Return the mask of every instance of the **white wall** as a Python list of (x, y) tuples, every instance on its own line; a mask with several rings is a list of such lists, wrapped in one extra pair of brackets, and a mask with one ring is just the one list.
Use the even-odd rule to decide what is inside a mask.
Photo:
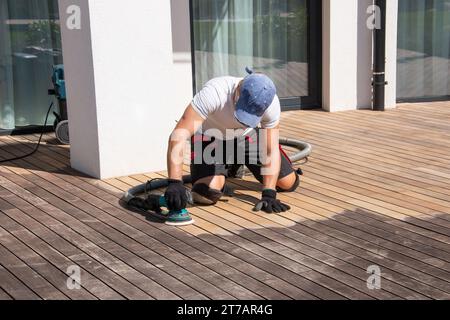
[(367, 20), (369, 16), (367, 13), (367, 8), (373, 4), (373, 0), (360, 0), (356, 2), (358, 7), (357, 34), (357, 80), (356, 88), (357, 92), (357, 100), (356, 109), (371, 109), (372, 105), (372, 76), (373, 54), (372, 49), (373, 41), (373, 31), (367, 27)]
[(386, 30), (386, 80), (388, 84), (385, 89), (385, 109), (391, 109), (396, 107), (397, 91), (396, 82), (397, 84), (397, 54), (398, 14), (398, 0), (388, 0), (387, 3)]
[[(323, 77), (323, 108), (328, 111), (337, 111), (361, 109), (370, 109), (372, 102), (372, 31), (367, 26), (368, 13), (367, 8), (373, 4), (373, 0), (323, 0)], [(395, 107), (396, 95), (396, 67), (397, 37), (397, 8), (398, 0), (389, 0), (387, 10), (386, 67), (386, 78), (389, 83), (386, 87), (386, 108)]]
[[(70, 150), (72, 166), (78, 170), (93, 176), (97, 176), (100, 171), (100, 160), (97, 119), (96, 97), (91, 45), (90, 21), (89, 8), (89, 0), (59, 0), (59, 8), (61, 20), (62, 39), (62, 43), (65, 66), (65, 74), (67, 81), (68, 116), (70, 120), (69, 132), (71, 141), (71, 146)], [(68, 15), (66, 11), (69, 6), (74, 4), (78, 5), (81, 10), (81, 30), (68, 30), (66, 26), (66, 22)]]
[[(190, 56), (186, 56), (181, 60), (174, 56), (172, 39), (171, 8), (169, 1), (132, 0), (125, 5), (122, 0), (61, 0), (60, 5), (61, 17), (66, 17), (65, 8), (69, 3), (82, 5), (83, 24), (81, 30), (75, 31), (62, 27), (64, 57), (67, 84), (71, 142), (71, 161), (74, 168), (98, 178), (105, 178), (166, 169), (165, 155), (168, 137), (175, 124), (192, 97), (192, 78)], [(80, 44), (83, 55), (78, 55), (73, 52)], [(80, 40), (85, 39), (92, 38), (90, 42)], [(189, 0), (178, 0), (186, 4)]]
[(357, 104), (357, 42), (358, 0), (324, 0), (323, 5), (323, 108), (328, 111), (338, 111), (355, 109)]

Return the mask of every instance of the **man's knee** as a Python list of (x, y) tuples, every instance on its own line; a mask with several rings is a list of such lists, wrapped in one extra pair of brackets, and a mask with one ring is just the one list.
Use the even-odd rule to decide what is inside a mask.
[(300, 183), (300, 177), (298, 173), (294, 171), (291, 174), (284, 178), (279, 180), (276, 188), (278, 192), (291, 192), (295, 191), (298, 187)]
[(195, 183), (192, 189), (192, 194), (194, 202), (199, 204), (206, 205), (213, 205), (217, 203), (223, 195), (223, 191), (216, 189), (212, 188), (208, 185), (204, 183)]

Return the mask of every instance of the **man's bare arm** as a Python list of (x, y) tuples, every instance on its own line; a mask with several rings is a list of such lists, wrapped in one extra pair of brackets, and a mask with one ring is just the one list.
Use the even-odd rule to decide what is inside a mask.
[(269, 129), (265, 129), (262, 131), (266, 134), (267, 154), (267, 160), (262, 169), (263, 179), (263, 183), (264, 189), (274, 189), (275, 191), (279, 175), (281, 164), (281, 158), (279, 146), (279, 128), (278, 124), (275, 128)]
[(257, 202), (253, 210), (256, 211), (262, 210), (268, 213), (279, 213), (284, 212), (290, 209), (290, 206), (283, 203), (277, 199), (277, 192), (276, 187), (279, 175), (281, 164), (281, 158), (279, 144), (279, 128), (278, 125), (272, 129), (266, 129), (265, 131), (267, 150), (267, 157), (263, 164), (262, 171), (264, 190), (262, 191), (261, 200)]
[(185, 110), (183, 115), (178, 122), (169, 139), (167, 155), (167, 165), (169, 178), (178, 180), (182, 180), (182, 171), (184, 150), (186, 145), (186, 141), (198, 130), (204, 121), (204, 120), (193, 108), (190, 104)]

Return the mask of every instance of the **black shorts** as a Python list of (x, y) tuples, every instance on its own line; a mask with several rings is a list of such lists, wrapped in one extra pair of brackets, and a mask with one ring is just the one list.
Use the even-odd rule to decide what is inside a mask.
[[(262, 167), (258, 145), (258, 131), (254, 132), (247, 137), (227, 141), (219, 140), (203, 135), (196, 135), (191, 138), (191, 162), (190, 169), (193, 183), (202, 178), (220, 175), (229, 177), (229, 170), (237, 165), (245, 165), (258, 181), (263, 183), (263, 177), (261, 173)], [(283, 178), (295, 171), (292, 166), (292, 164), (280, 145), (281, 163), (279, 179)]]

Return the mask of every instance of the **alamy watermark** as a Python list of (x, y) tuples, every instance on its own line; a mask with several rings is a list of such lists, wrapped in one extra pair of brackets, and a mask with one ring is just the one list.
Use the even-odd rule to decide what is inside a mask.
[[(66, 22), (66, 27), (70, 30), (81, 30), (81, 10), (80, 6), (76, 5), (71, 5), (67, 7), (66, 12), (68, 15)], [(366, 21), (367, 28), (371, 30), (377, 29), (381, 29), (381, 10), (379, 6), (375, 5), (371, 5), (367, 8), (366, 12), (369, 16)]]
[(69, 290), (77, 290), (81, 288), (81, 270), (79, 266), (75, 265), (72, 265), (68, 267), (66, 272), (68, 276), (66, 283), (66, 285)]
[(81, 28), (81, 8), (77, 5), (71, 5), (67, 7), (66, 12), (69, 16), (67, 17), (66, 24), (67, 29), (72, 30), (80, 30)]
[(377, 29), (381, 29), (381, 10), (379, 6), (375, 5), (370, 5), (367, 9), (366, 11), (369, 16), (366, 21), (367, 28), (371, 30)]
[[(193, 151), (191, 155), (191, 164), (257, 164), (262, 166), (262, 170), (261, 174), (266, 175), (274, 174), (277, 169), (273, 164), (269, 151), (271, 150), (270, 146), (277, 151), (279, 150), (279, 138), (278, 134), (269, 134), (270, 129), (255, 129), (250, 132), (245, 129), (226, 129), (224, 132), (218, 129), (210, 128), (203, 131), (200, 124), (193, 127), (200, 127), (197, 131), (202, 133), (193, 135), (191, 142), (193, 145)], [(174, 164), (182, 164), (184, 160), (183, 154), (185, 142), (190, 136), (189, 130), (185, 129), (175, 129), (170, 137), (170, 142), (174, 144), (169, 157)]]
[(381, 289), (381, 268), (376, 265), (372, 265), (367, 268), (367, 273), (371, 275), (367, 278), (367, 282), (366, 282), (368, 290), (377, 290)]

